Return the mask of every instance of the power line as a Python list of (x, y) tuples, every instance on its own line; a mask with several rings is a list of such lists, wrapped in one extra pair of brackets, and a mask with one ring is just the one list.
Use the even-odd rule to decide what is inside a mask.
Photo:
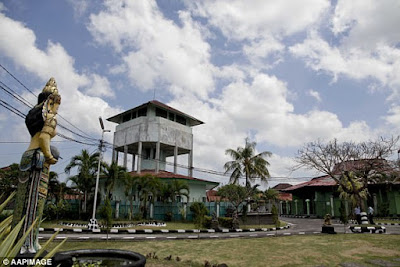
[(28, 91), (33, 95), (36, 97), (38, 97), (28, 88), (17, 78), (10, 72), (0, 63), (0, 67), (4, 69), (2, 70), (4, 70), (15, 80), (21, 85)]
[[(59, 117), (69, 124), (71, 126), (86, 136), (83, 136), (76, 133), (71, 130), (70, 130), (65, 127), (65, 129), (66, 129), (75, 134), (83, 138), (94, 140), (98, 140), (94, 138), (93, 138), (89, 135), (80, 129), (65, 118), (61, 115), (59, 113)], [(28, 91), (36, 97), (38, 97), (24, 84), (14, 75), (4, 67), (4, 66), (0, 64), (1, 68), (7, 72), (10, 76), (20, 84)], [(22, 97), (20, 96), (14, 91), (7, 86), (10, 90), (11, 90), (21, 98), (25, 100), (26, 102), (30, 104), (30, 106), (25, 103), (24, 104), (30, 107), (30, 108), (34, 106), (31, 104)], [(2, 81), (1, 83), (5, 85)]]

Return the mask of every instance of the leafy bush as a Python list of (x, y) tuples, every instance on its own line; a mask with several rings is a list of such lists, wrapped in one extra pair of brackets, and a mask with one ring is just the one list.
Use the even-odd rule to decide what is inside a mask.
[(173, 214), (171, 213), (173, 212), (166, 212), (165, 215), (165, 221), (169, 222), (172, 221)]
[(382, 203), (378, 204), (378, 215), (382, 217), (388, 217), (389, 215), (389, 203), (387, 202)]
[(211, 228), (212, 217), (210, 216), (205, 215), (203, 218), (202, 225), (204, 228), (209, 229)]
[(233, 218), (225, 217), (219, 217), (218, 220), (220, 226), (226, 228), (232, 228)]
[(104, 204), (100, 209), (99, 214), (103, 222), (103, 223), (106, 227), (108, 230), (112, 225), (112, 210), (111, 203), (109, 198), (106, 198), (104, 202)]
[(11, 215), (13, 215), (13, 210), (3, 210), (2, 214), (1, 212), (0, 215), (0, 222), (4, 220), (10, 216)]
[(272, 219), (275, 226), (278, 227), (280, 226), (280, 222), (279, 220), (277, 207), (274, 204), (272, 207)]
[(195, 225), (200, 226), (202, 226), (203, 225), (204, 217), (208, 212), (208, 210), (203, 202), (193, 202), (190, 207), (190, 211), (193, 213), (194, 221)]

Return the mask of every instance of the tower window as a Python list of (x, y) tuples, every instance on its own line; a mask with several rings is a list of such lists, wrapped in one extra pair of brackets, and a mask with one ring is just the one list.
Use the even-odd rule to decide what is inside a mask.
[(175, 115), (176, 114), (172, 113), (167, 114), (170, 116), (168, 116), (169, 120), (174, 121), (175, 121)]
[(147, 107), (146, 107), (139, 109), (138, 112), (138, 117), (147, 116)]
[(184, 116), (176, 115), (176, 122), (180, 123), (181, 124), (186, 125), (186, 118), (182, 117)]
[(167, 118), (168, 116), (168, 112), (165, 110), (158, 108), (156, 108), (156, 116), (159, 117)]
[(126, 122), (130, 120), (131, 118), (131, 112), (124, 114), (122, 118), (122, 122)]

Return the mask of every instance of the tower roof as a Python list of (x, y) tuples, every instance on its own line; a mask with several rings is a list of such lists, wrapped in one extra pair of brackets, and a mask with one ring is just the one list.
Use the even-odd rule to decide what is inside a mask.
[(204, 124), (205, 123), (185, 113), (171, 107), (163, 103), (156, 100), (152, 100), (141, 105), (128, 110), (113, 116), (107, 119), (108, 121), (120, 124), (124, 115), (129, 113), (133, 111), (135, 111), (148, 106), (154, 106), (163, 109), (167, 111), (172, 112), (187, 119), (189, 123), (188, 122), (189, 126), (194, 126), (202, 124)]

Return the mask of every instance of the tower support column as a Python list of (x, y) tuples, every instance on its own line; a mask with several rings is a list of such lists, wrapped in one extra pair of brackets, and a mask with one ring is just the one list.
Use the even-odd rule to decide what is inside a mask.
[(178, 151), (178, 147), (179, 146), (175, 145), (174, 152), (174, 173), (177, 174), (177, 161)]
[(127, 168), (127, 160), (128, 150), (128, 146), (126, 145), (124, 145), (124, 156), (123, 167), (126, 168)]
[(142, 154), (142, 143), (140, 140), (138, 143), (138, 153), (137, 168), (137, 173), (139, 174), (141, 171)]
[(156, 153), (155, 157), (156, 163), (156, 173), (158, 173), (160, 169), (160, 142), (159, 140), (156, 144)]
[(193, 177), (193, 154), (192, 150), (190, 150), (188, 156), (188, 175), (189, 177)]

